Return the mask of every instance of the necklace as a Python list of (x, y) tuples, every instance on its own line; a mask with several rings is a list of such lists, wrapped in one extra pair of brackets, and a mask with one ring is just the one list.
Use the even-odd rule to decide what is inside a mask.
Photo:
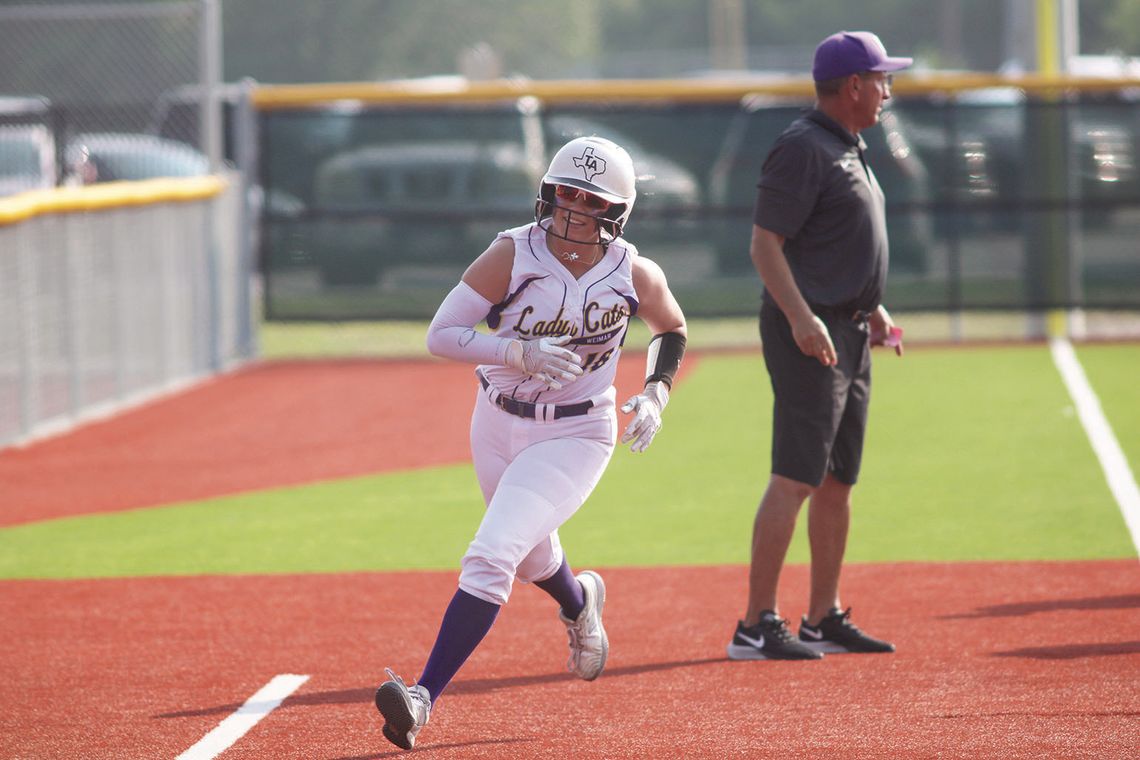
[(566, 252), (554, 251), (555, 255), (560, 259), (566, 262), (587, 264), (592, 266), (600, 261), (604, 252), (604, 248), (597, 252), (592, 259), (586, 259), (576, 251), (568, 251)]

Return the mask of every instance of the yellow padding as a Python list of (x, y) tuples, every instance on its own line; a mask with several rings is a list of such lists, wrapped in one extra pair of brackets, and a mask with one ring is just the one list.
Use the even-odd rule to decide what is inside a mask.
[(111, 182), (78, 187), (65, 187), (26, 192), (0, 198), (0, 225), (11, 225), (40, 215), (90, 211), (110, 208), (201, 200), (219, 195), (226, 186), (226, 181), (218, 176), (160, 179), (137, 181)]
[[(814, 86), (809, 76), (784, 76), (704, 79), (576, 80), (538, 80), (504, 79), (484, 81), (446, 80), (400, 80), (384, 82), (354, 82), (278, 85), (259, 85), (251, 91), (253, 104), (260, 111), (303, 108), (325, 108), (340, 105), (351, 107), (357, 104), (400, 105), (463, 103), (511, 100), (530, 96), (547, 103), (610, 100), (618, 101), (731, 102), (747, 96), (766, 95), (778, 98), (813, 99)], [(954, 93), (993, 87), (1014, 87), (1031, 94), (1047, 94), (1068, 91), (1106, 91), (1140, 86), (1140, 79), (1133, 77), (1102, 77), (1049, 74), (1002, 75), (982, 72), (902, 72), (896, 75), (893, 94), (911, 96)]]

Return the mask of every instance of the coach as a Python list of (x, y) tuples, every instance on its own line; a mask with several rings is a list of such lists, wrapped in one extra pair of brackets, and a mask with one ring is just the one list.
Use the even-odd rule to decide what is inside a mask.
[[(889, 344), (902, 355), (901, 334), (880, 302), (889, 265), (884, 195), (864, 154), (866, 145), (858, 133), (876, 124), (884, 102), (891, 97), (891, 73), (911, 65), (911, 58), (890, 57), (877, 36), (868, 32), (842, 32), (826, 38), (815, 51), (813, 70), (817, 107), (791, 124), (778, 138), (765, 161), (758, 185), (750, 256), (765, 286), (760, 315), (763, 354), (774, 394), (771, 476), (756, 515), (753, 533), (747, 611), (727, 649), (730, 659), (818, 659), (826, 652), (891, 652), (895, 646), (860, 632), (840, 605), (839, 579), (848, 533), (852, 488), (859, 473), (870, 392), (871, 344)], [(779, 615), (776, 587), (803, 501), (809, 500), (808, 528), (811, 557), (811, 601), (795, 638)]]

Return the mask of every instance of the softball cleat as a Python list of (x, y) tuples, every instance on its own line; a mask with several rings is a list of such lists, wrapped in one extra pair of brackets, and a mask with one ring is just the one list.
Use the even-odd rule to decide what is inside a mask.
[(584, 591), (585, 605), (576, 620), (571, 620), (559, 611), (559, 618), (566, 627), (569, 639), (570, 655), (567, 664), (567, 669), (583, 680), (591, 681), (601, 675), (608, 657), (608, 639), (602, 621), (602, 616), (605, 600), (605, 586), (601, 576), (592, 571), (584, 571), (576, 576)]
[(383, 683), (378, 689), (375, 696), (376, 707), (385, 719), (383, 734), (391, 742), (402, 749), (410, 750), (414, 747), (417, 734), (427, 724), (430, 717), (431, 705), (430, 695), (424, 686), (417, 685), (408, 687), (401, 678), (386, 668), (385, 670), (390, 680)]

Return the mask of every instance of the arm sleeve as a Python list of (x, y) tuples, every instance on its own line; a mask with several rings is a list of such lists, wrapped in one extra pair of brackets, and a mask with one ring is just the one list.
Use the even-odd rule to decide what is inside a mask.
[(460, 281), (448, 294), (439, 307), (428, 329), (426, 341), (428, 351), (435, 356), (476, 364), (506, 365), (508, 353), (514, 341), (476, 331), (473, 327), (483, 321), (493, 304), (464, 282)]
[(685, 336), (675, 332), (668, 332), (654, 336), (649, 345), (647, 353), (646, 384), (656, 381), (662, 381), (670, 390), (676, 374), (679, 370), (687, 342)]

